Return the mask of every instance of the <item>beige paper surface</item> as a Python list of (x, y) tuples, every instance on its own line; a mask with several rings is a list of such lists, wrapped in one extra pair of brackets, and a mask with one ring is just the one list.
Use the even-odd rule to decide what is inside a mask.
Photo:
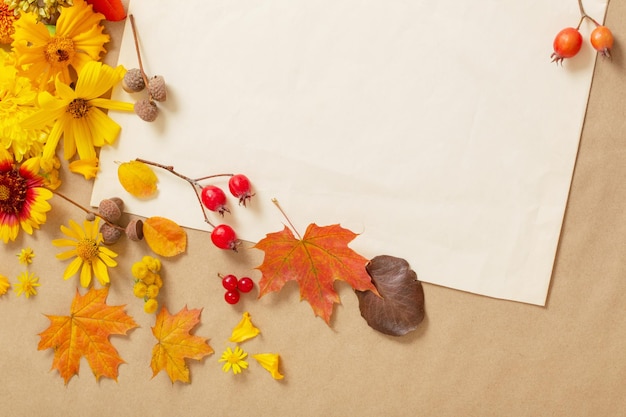
[[(263, 335), (242, 346), (250, 352), (269, 350), (281, 353), (286, 380), (275, 382), (258, 366), (239, 378), (221, 372), (216, 353), (200, 363), (190, 363), (192, 385), (171, 384), (163, 373), (151, 380), (150, 351), (154, 343), (150, 330), (154, 319), (144, 314), (132, 294), (131, 264), (150, 251), (143, 245), (120, 242), (113, 248), (121, 254), (119, 267), (112, 269), (111, 304), (123, 304), (141, 326), (126, 337), (111, 338), (124, 360), (117, 383), (106, 379), (97, 383), (83, 360), (80, 374), (66, 386), (56, 372), (49, 372), (53, 352), (36, 350), (40, 332), (49, 324), (43, 314), (66, 314), (78, 282), (60, 278), (67, 264), (57, 260), (50, 239), (62, 237), (58, 225), (81, 219), (84, 213), (56, 198), (47, 223), (33, 237), (24, 235), (0, 251), (1, 272), (13, 281), (23, 269), (15, 256), (23, 246), (31, 246), (37, 255), (29, 269), (42, 277), (39, 296), (27, 300), (12, 293), (0, 298), (0, 369), (5, 396), (0, 409), (1, 416), (182, 416), (367, 416), (512, 416), (623, 416), (626, 412), (626, 399), (622, 389), (626, 371), (626, 297), (626, 265), (624, 258), (626, 187), (624, 95), (626, 88), (625, 68), (626, 1), (611, 1), (606, 22), (617, 38), (612, 61), (598, 59), (548, 301), (544, 308), (517, 303), (508, 303), (425, 283), (427, 317), (420, 330), (406, 338), (393, 339), (372, 331), (359, 316), (356, 298), (346, 286), (338, 285), (343, 304), (336, 309), (332, 330), (314, 316), (307, 305), (299, 302), (295, 285), (262, 300), (247, 299), (234, 309), (224, 304), (216, 273), (232, 272), (260, 278), (252, 269), (261, 259), (260, 252), (252, 250), (226, 256), (208, 243), (206, 232), (189, 231), (189, 251), (185, 256), (164, 261), (166, 288), (164, 301), (173, 312), (185, 306), (204, 309), (196, 334), (209, 338), (211, 346), (220, 354), (232, 327), (248, 309)], [(66, 178), (61, 191), (88, 205), (92, 184), (72, 174)], [(114, 36), (111, 57), (119, 45), (120, 25), (108, 25)]]
[[(164, 75), (171, 95), (154, 124), (141, 123), (133, 114), (115, 116), (124, 128), (117, 145), (101, 150), (101, 171), (94, 185), (92, 205), (109, 195), (126, 194), (117, 180), (117, 163), (140, 157), (172, 166), (191, 178), (223, 172), (246, 173), (257, 191), (250, 209), (236, 208), (223, 221), (233, 225), (241, 238), (254, 242), (271, 232), (281, 230), (284, 220), (270, 200), (277, 197), (301, 233), (309, 223), (341, 225), (361, 234), (351, 247), (368, 258), (385, 253), (408, 259), (423, 281), (495, 297), (543, 305), (549, 284), (591, 80), (594, 56), (588, 47), (563, 69), (549, 62), (555, 26), (578, 20), (578, 7), (569, 0), (538, 4), (531, 2), (450, 2), (434, 5), (428, 2), (364, 2), (355, 0), (293, 1), (191, 1), (173, 8), (164, 0), (133, 3), (147, 73)], [(127, 197), (127, 211), (145, 216), (162, 215), (186, 226), (208, 230), (190, 186), (170, 174), (160, 172), (159, 197), (145, 201)], [(129, 26), (121, 45), (120, 62), (131, 67), (138, 62)], [(588, 12), (603, 17), (605, 1), (588, 1)], [(116, 98), (133, 100), (120, 89)]]

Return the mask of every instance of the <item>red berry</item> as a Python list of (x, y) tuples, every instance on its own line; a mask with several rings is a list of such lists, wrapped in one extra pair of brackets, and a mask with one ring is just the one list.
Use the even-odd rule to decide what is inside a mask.
[(592, 32), (590, 36), (590, 40), (593, 47), (602, 55), (606, 57), (610, 57), (610, 49), (612, 48), (614, 40), (612, 33), (606, 26), (597, 26)]
[(237, 246), (239, 242), (233, 229), (229, 226), (225, 224), (221, 224), (214, 228), (211, 234), (211, 239), (214, 245), (219, 248), (223, 249), (227, 249), (236, 250)]
[(254, 283), (251, 278), (247, 277), (242, 277), (238, 282), (237, 286), (238, 290), (242, 292), (242, 293), (246, 293), (250, 292), (253, 288), (254, 287)]
[(246, 200), (248, 200), (254, 195), (251, 191), (251, 187), (249, 179), (245, 175), (241, 174), (237, 174), (230, 177), (229, 182), (229, 189), (232, 195), (238, 198), (240, 204), (246, 205)]
[(563, 61), (563, 59), (574, 57), (580, 51), (582, 44), (582, 36), (577, 28), (569, 27), (560, 31), (556, 36), (553, 43), (554, 52), (551, 56), (553, 62), (557, 62), (558, 63)]
[(231, 274), (227, 275), (222, 278), (222, 284), (225, 289), (230, 291), (235, 290), (238, 288), (238, 281), (237, 277)]
[(240, 293), (236, 289), (234, 290), (230, 290), (225, 293), (224, 298), (227, 303), (233, 305), (238, 303), (240, 299)]
[(202, 202), (206, 208), (212, 211), (219, 212), (222, 216), (225, 211), (229, 211), (226, 207), (226, 196), (222, 189), (216, 186), (209, 185), (202, 188), (201, 194), (201, 198)]

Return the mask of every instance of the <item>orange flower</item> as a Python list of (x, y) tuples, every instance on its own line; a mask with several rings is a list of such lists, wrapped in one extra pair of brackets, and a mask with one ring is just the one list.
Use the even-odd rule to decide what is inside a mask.
[(109, 35), (103, 33), (104, 28), (100, 22), (105, 18), (102, 14), (93, 12), (92, 6), (81, 0), (75, 0), (73, 6), (62, 8), (56, 27), (56, 32), (52, 35), (44, 24), (38, 21), (36, 16), (32, 13), (23, 13), (15, 24), (15, 32), (12, 45), (16, 53), (18, 65), (22, 67), (25, 74), (43, 91), (58, 75), (62, 82), (69, 85), (72, 81), (70, 67), (78, 73), (87, 62), (99, 60), (101, 53), (106, 51), (103, 45), (111, 40)]
[(10, 44), (13, 40), (13, 35), (15, 31), (14, 24), (16, 17), (12, 9), (10, 11), (8, 5), (2, 1), (0, 1), (0, 44)]

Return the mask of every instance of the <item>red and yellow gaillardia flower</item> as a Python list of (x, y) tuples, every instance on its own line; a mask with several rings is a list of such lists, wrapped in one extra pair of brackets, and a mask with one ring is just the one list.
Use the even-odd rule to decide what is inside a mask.
[(15, 164), (11, 155), (4, 150), (0, 150), (0, 237), (6, 244), (9, 240), (14, 241), (21, 229), (30, 234), (46, 221), (46, 214), (51, 208), (48, 201), (53, 195), (51, 191), (44, 187), (44, 178), (39, 175), (39, 158), (30, 158), (19, 165)]

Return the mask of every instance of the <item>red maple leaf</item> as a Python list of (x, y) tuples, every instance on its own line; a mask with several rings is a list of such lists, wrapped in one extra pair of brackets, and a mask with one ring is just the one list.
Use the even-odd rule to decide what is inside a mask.
[(259, 283), (260, 290), (259, 297), (271, 292), (278, 291), (289, 281), (298, 281), (301, 298), (309, 302), (316, 316), (322, 317), (328, 325), (333, 311), (334, 304), (341, 302), (334, 288), (334, 280), (343, 280), (356, 290), (378, 293), (365, 268), (368, 260), (348, 247), (348, 243), (358, 235), (338, 225), (333, 225), (321, 227), (311, 223), (302, 238), (297, 239), (289, 228), (285, 227), (281, 232), (269, 233), (253, 247), (265, 251), (263, 263), (256, 268), (261, 271), (262, 277)]

